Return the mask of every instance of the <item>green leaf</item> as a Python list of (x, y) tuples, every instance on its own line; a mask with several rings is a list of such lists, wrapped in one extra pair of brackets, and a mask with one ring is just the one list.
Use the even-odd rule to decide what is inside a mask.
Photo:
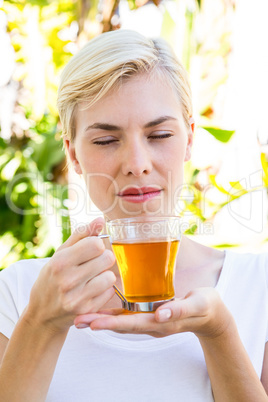
[(234, 130), (223, 130), (219, 128), (209, 127), (201, 127), (204, 129), (214, 136), (216, 139), (222, 142), (227, 143), (231, 138), (235, 132)]
[(138, 8), (136, 4), (135, 0), (127, 0), (128, 2), (128, 3), (130, 10), (134, 10)]
[(239, 244), (231, 244), (223, 243), (225, 244), (220, 244), (212, 246), (215, 248), (226, 249), (226, 248), (239, 247)]
[(186, 235), (194, 235), (197, 229), (197, 225), (195, 224), (193, 225), (183, 233)]
[(229, 192), (228, 191), (223, 188), (225, 187), (223, 187), (216, 182), (216, 176), (214, 175), (209, 175), (210, 182), (214, 185), (212, 186), (215, 186), (221, 193), (229, 195)]
[(48, 5), (50, 3), (46, 0), (27, 0), (27, 3), (29, 3), (33, 6), (35, 6), (44, 7)]
[(174, 36), (176, 25), (168, 10), (166, 8), (163, 17), (162, 25), (161, 30), (161, 37), (162, 37), (168, 41), (169, 43), (173, 44), (174, 40)]
[(268, 187), (268, 164), (266, 159), (266, 155), (265, 153), (261, 153), (261, 162), (264, 174), (264, 176), (263, 180), (266, 187)]
[[(229, 192), (233, 197), (238, 198), (243, 195), (248, 193), (248, 191), (243, 187), (239, 181), (234, 181), (236, 182), (230, 182), (230, 184), (232, 188)], [(236, 192), (232, 191), (235, 190)]]
[(35, 161), (39, 171), (42, 173), (44, 179), (47, 179), (48, 174), (50, 173), (54, 166), (57, 166), (60, 162), (64, 160), (65, 154), (62, 148), (62, 140), (57, 140), (55, 135), (52, 131), (52, 133), (43, 134), (39, 136), (39, 140), (43, 140), (39, 143), (33, 140), (29, 141), (29, 145), (33, 150), (31, 157), (32, 160)]

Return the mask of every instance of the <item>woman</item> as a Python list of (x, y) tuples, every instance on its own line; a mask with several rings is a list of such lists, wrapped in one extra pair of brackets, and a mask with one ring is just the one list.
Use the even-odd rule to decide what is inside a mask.
[[(176, 266), (176, 299), (159, 307), (154, 314), (122, 314), (119, 301), (114, 292), (113, 285), (121, 286), (118, 271), (113, 254), (98, 236), (104, 225), (104, 219), (98, 218), (84, 228), (77, 229), (50, 259), (22, 261), (1, 272), (1, 333), (0, 354), (2, 361), (0, 380), (0, 401), (150, 401), (268, 401), (268, 365), (266, 344), (268, 323), (267, 256), (238, 255), (207, 248), (186, 238), (182, 240)], [(176, 199), (183, 182), (183, 164), (190, 158), (194, 125), (193, 121), (190, 91), (185, 71), (165, 43), (146, 39), (137, 33), (129, 31), (118, 31), (104, 34), (93, 40), (71, 60), (63, 72), (58, 101), (65, 145), (71, 162), (76, 172), (84, 178), (91, 198), (108, 219), (148, 214), (174, 214)]]

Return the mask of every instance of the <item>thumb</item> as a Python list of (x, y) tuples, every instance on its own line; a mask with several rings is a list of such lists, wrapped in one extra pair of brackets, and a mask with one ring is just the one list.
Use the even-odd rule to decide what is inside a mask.
[(205, 317), (210, 310), (210, 306), (215, 306), (217, 302), (218, 296), (217, 290), (216, 292), (214, 288), (208, 288), (204, 287), (202, 288), (198, 288), (189, 292), (184, 298), (177, 298), (173, 301), (164, 304), (156, 310), (156, 320), (160, 322), (164, 322), (169, 320), (173, 321), (174, 320), (180, 319), (180, 320), (189, 318), (198, 317)]
[(156, 310), (156, 320), (160, 322), (173, 321), (178, 319), (183, 320), (192, 317), (198, 317), (206, 314), (209, 307), (209, 301), (207, 296), (204, 291), (198, 292), (199, 289), (194, 291), (190, 291), (184, 298), (179, 298), (172, 301), (164, 304)]
[(105, 224), (105, 222), (104, 218), (100, 217), (98, 217), (88, 224), (82, 225), (75, 229), (75, 230), (67, 240), (60, 246), (58, 250), (62, 250), (73, 245), (83, 238), (90, 236), (97, 236), (102, 230)]

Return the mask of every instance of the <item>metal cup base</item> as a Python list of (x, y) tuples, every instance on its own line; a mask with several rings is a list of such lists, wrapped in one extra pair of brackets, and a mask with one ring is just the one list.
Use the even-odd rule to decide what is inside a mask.
[(162, 300), (150, 302), (129, 302), (126, 300), (121, 300), (123, 309), (133, 312), (152, 312), (156, 310), (157, 308), (163, 304), (168, 302), (174, 300), (174, 298), (173, 298), (166, 300)]
[(113, 286), (117, 295), (120, 299), (122, 304), (122, 308), (125, 310), (132, 312), (151, 312), (155, 311), (158, 307), (165, 303), (166, 303), (175, 299), (174, 297), (170, 299), (166, 300), (162, 300), (149, 302), (129, 302), (121, 292), (114, 284)]

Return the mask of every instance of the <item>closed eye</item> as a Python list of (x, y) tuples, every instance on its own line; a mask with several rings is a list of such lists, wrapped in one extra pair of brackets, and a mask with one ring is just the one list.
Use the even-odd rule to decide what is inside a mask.
[(99, 141), (101, 140), (96, 140), (92, 143), (96, 145), (101, 145), (101, 146), (105, 145), (109, 145), (110, 144), (118, 141), (119, 140), (111, 139), (109, 140), (105, 140)]
[[(92, 143), (95, 145), (98, 145), (103, 146), (108, 145), (119, 141), (116, 139), (104, 139), (102, 140), (96, 140)], [(153, 140), (158, 140), (172, 137), (174, 135), (169, 133), (163, 133), (165, 134), (152, 135), (148, 136), (148, 139)]]
[(151, 135), (147, 138), (152, 139), (160, 139), (169, 138), (173, 136), (173, 135), (169, 133), (164, 133), (166, 134), (152, 135)]

